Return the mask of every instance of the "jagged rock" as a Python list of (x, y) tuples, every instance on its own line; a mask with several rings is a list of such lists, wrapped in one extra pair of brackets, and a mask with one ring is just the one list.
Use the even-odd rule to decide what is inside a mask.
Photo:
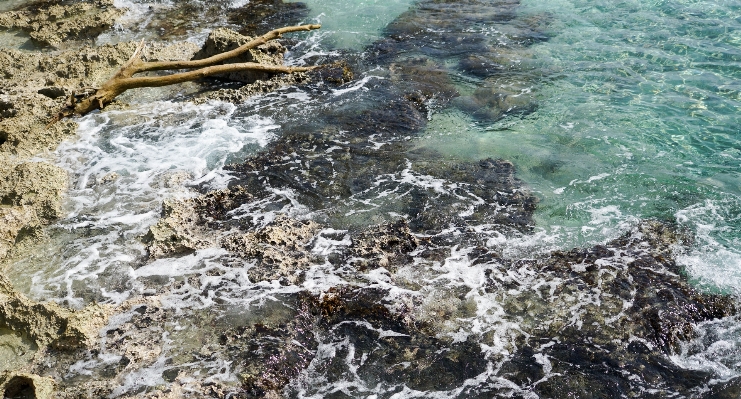
[(42, 399), (49, 399), (53, 398), (55, 383), (53, 379), (36, 375), (24, 373), (11, 373), (0, 374), (0, 391), (3, 395), (3, 398)]
[(305, 21), (309, 13), (309, 8), (305, 3), (299, 2), (287, 2), (280, 0), (251, 0), (248, 4), (239, 8), (231, 8), (226, 12), (227, 21), (230, 23), (240, 27), (239, 33), (246, 35), (259, 35), (269, 30), (275, 26), (289, 26), (298, 24), (302, 21)]
[(311, 265), (311, 257), (310, 252), (306, 246), (315, 235), (320, 226), (311, 220), (297, 220), (281, 216), (267, 226), (245, 234), (241, 233), (225, 237), (222, 241), (223, 247), (245, 258), (255, 258), (258, 262), (255, 266), (248, 270), (248, 274), (253, 282), (279, 280), (283, 283), (292, 284), (298, 284), (302, 279), (303, 271)]
[(103, 326), (107, 319), (109, 308), (98, 305), (91, 305), (79, 311), (68, 310), (54, 303), (38, 303), (30, 300), (23, 295), (14, 290), (12, 286), (4, 277), (0, 275), (0, 328), (5, 328), (31, 337), (39, 348), (50, 346), (58, 349), (65, 350), (87, 347), (96, 340), (99, 329)]
[(117, 19), (124, 14), (125, 10), (113, 7), (113, 0), (95, 0), (90, 2), (81, 2), (70, 4), (50, 4), (46, 3), (32, 4), (24, 10), (0, 13), (0, 27), (20, 29), (28, 33), (31, 38), (40, 44), (48, 46), (59, 47), (64, 41), (94, 38), (103, 32), (111, 28)]
[(247, 191), (240, 187), (235, 188), (210, 192), (206, 195), (187, 199), (167, 199), (163, 201), (162, 217), (155, 225), (151, 227), (145, 239), (150, 258), (158, 258), (178, 254), (189, 253), (198, 249), (219, 246), (219, 237), (214, 235), (208, 228), (216, 227), (217, 222), (226, 218), (226, 213), (252, 197)]
[(16, 166), (10, 174), (4, 176), (0, 173), (0, 203), (4, 205), (10, 205), (18, 207), (28, 207), (34, 210), (37, 217), (46, 223), (61, 216), (61, 205), (60, 200), (62, 192), (66, 190), (68, 183), (68, 177), (66, 171), (57, 166), (39, 162), (27, 162)]
[(420, 239), (413, 235), (405, 219), (397, 222), (373, 227), (366, 231), (360, 232), (357, 236), (352, 238), (352, 244), (350, 248), (350, 253), (353, 258), (351, 262), (358, 270), (363, 270), (383, 267), (393, 272), (399, 267), (412, 262), (412, 257), (408, 254), (416, 249), (420, 243)]
[(222, 89), (206, 92), (199, 95), (193, 100), (197, 104), (201, 104), (213, 100), (228, 102), (238, 104), (246, 102), (249, 98), (259, 94), (263, 94), (275, 91), (279, 89), (287, 86), (306, 83), (310, 81), (309, 75), (305, 73), (300, 72), (296, 73), (276, 75), (263, 80), (258, 80), (247, 84), (237, 89)]
[[(688, 394), (695, 387), (705, 384), (713, 376), (709, 373), (681, 369), (666, 356), (677, 352), (681, 343), (694, 338), (696, 323), (734, 315), (737, 311), (734, 297), (704, 293), (691, 286), (683, 276), (672, 255), (673, 246), (687, 244), (687, 237), (671, 226), (657, 221), (646, 221), (619, 239), (590, 248), (555, 252), (541, 259), (520, 261), (509, 264), (500, 259), (503, 269), (493, 268), (487, 271), (489, 283), (487, 291), (502, 296), (502, 306), (506, 314), (517, 315), (518, 327), (528, 335), (502, 368), (502, 375), (521, 386), (545, 377), (542, 367), (530, 367), (533, 358), (548, 359), (550, 376), (533, 390), (539, 395), (550, 397), (562, 392), (581, 392), (574, 397), (611, 397), (620, 394), (639, 395), (650, 387), (661, 387), (663, 394), (671, 392)], [(529, 270), (536, 271), (539, 278), (533, 282), (527, 278)]]
[(18, 207), (14, 207), (0, 206), (0, 260), (6, 257), (8, 253), (13, 247), (24, 229), (31, 230), (40, 227), (41, 223), (38, 219), (33, 208), (24, 206)]

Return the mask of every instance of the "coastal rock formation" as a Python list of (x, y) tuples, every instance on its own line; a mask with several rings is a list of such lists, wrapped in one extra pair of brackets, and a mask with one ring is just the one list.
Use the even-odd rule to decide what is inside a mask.
[(400, 220), (393, 223), (373, 227), (366, 231), (360, 233), (352, 239), (350, 250), (351, 258), (349, 262), (360, 271), (382, 267), (394, 272), (396, 268), (412, 262), (412, 258), (409, 253), (417, 248), (421, 240), (412, 234), (406, 221)]
[(36, 215), (36, 213), (31, 207), (9, 207), (5, 206), (0, 208), (0, 259), (5, 258), (8, 253), (13, 247), (24, 231), (32, 231), (41, 226), (41, 223)]
[(319, 228), (318, 224), (310, 220), (297, 220), (284, 217), (279, 217), (268, 225), (246, 233), (233, 234), (224, 238), (221, 243), (224, 248), (250, 260), (254, 259), (257, 263), (247, 271), (251, 281), (255, 282), (276, 280), (285, 285), (293, 285), (300, 284), (303, 272), (311, 265), (312, 261), (310, 250), (307, 245), (315, 236)]
[(11, 29), (19, 29), (27, 33), (34, 41), (43, 46), (60, 47), (64, 42), (72, 40), (86, 40), (97, 37), (101, 33), (111, 28), (117, 19), (125, 13), (124, 9), (115, 8), (112, 0), (95, 0), (87, 2), (76, 2), (69, 4), (60, 4), (45, 2), (33, 3), (24, 10), (0, 13), (0, 28)]
[(52, 399), (54, 391), (55, 384), (53, 379), (36, 375), (24, 373), (5, 373), (0, 375), (0, 393), (2, 393), (4, 398)]
[[(575, 392), (575, 397), (614, 396), (621, 392), (639, 395), (660, 380), (664, 396), (674, 392), (688, 394), (697, 386), (707, 382), (713, 376), (707, 372), (682, 370), (668, 356), (679, 352), (679, 342), (687, 342), (695, 336), (695, 324), (705, 321), (719, 319), (737, 314), (735, 299), (728, 296), (704, 293), (693, 287), (684, 278), (672, 255), (674, 249), (687, 243), (688, 237), (668, 224), (647, 220), (622, 237), (606, 244), (589, 248), (553, 253), (546, 258), (506, 263), (487, 271), (487, 291), (498, 298), (506, 314), (521, 315), (516, 322), (525, 335), (514, 350), (513, 356), (503, 363), (502, 376), (522, 387), (529, 387), (539, 395), (550, 396), (563, 392)], [(532, 272), (540, 276), (535, 281), (525, 277)], [(534, 359), (539, 359), (542, 366), (530, 367)]]
[(0, 198), (3, 204), (18, 207), (27, 207), (33, 210), (37, 218), (47, 223), (61, 216), (60, 196), (67, 189), (68, 181), (67, 172), (56, 166), (39, 162), (28, 162), (17, 165), (8, 175), (0, 176)]
[(96, 341), (98, 330), (106, 323), (108, 308), (97, 305), (91, 305), (80, 311), (73, 311), (62, 307), (54, 303), (38, 303), (30, 300), (13, 289), (10, 283), (0, 275), (0, 328), (7, 329), (31, 338), (39, 348), (51, 347), (63, 350), (84, 348)]
[(218, 245), (218, 236), (214, 236), (213, 232), (227, 217), (227, 213), (252, 197), (247, 191), (240, 187), (229, 189), (213, 191), (205, 195), (193, 198), (183, 199), (168, 199), (163, 201), (162, 218), (151, 228), (145, 239), (148, 243), (148, 250), (150, 258), (154, 258), (192, 252), (198, 249), (212, 247)]

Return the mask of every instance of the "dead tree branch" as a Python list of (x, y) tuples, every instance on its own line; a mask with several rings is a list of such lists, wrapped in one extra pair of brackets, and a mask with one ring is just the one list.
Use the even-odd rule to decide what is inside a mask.
[[(168, 61), (146, 62), (141, 60), (141, 53), (144, 46), (144, 40), (140, 43), (131, 58), (118, 70), (116, 74), (93, 92), (80, 97), (71, 96), (65, 108), (54, 118), (53, 123), (63, 118), (75, 115), (84, 115), (97, 109), (102, 109), (113, 101), (117, 96), (130, 89), (149, 87), (158, 87), (191, 81), (214, 75), (233, 72), (250, 70), (284, 74), (309, 71), (318, 67), (291, 67), (279, 65), (272, 65), (249, 62), (243, 63), (220, 64), (279, 37), (285, 33), (320, 29), (320, 25), (313, 24), (280, 28), (271, 31), (233, 50), (218, 54), (201, 60), (179, 61)], [(170, 70), (190, 70), (163, 76), (134, 77), (135, 74), (144, 72)]]

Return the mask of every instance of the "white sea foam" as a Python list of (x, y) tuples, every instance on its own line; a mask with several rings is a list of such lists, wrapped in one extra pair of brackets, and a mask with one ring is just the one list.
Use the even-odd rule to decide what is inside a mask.
[(740, 200), (732, 196), (719, 200), (707, 200), (678, 211), (675, 216), (678, 223), (689, 228), (694, 232), (695, 242), (689, 251), (679, 251), (676, 255), (678, 264), (683, 267), (689, 276), (702, 286), (714, 290), (729, 291), (737, 294), (741, 293), (741, 242), (738, 238), (734, 238), (734, 229), (731, 224), (738, 223), (739, 216), (733, 212), (738, 208)]
[(73, 176), (66, 206), (67, 216), (53, 226), (62, 241), (47, 255), (55, 261), (34, 265), (32, 293), (42, 297), (54, 292), (57, 299), (78, 307), (91, 298), (119, 302), (128, 296), (117, 287), (125, 284), (131, 266), (142, 260), (144, 253), (141, 238), (158, 218), (162, 199), (170, 197), (185, 197), (195, 195), (186, 185), (198, 182), (214, 189), (225, 187), (231, 177), (221, 169), (230, 156), (265, 145), (273, 136), (272, 132), (277, 126), (269, 119), (257, 116), (234, 117), (235, 105), (220, 103), (198, 105), (161, 102), (144, 107), (89, 115), (81, 119), (78, 140), (62, 143), (56, 153), (60, 163)]

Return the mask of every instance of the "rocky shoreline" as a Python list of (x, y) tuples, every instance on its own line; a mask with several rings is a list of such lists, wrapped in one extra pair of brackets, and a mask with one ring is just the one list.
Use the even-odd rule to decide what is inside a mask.
[[(515, 0), (485, 7), (474, 0), (461, 0), (453, 11), (436, 1), (423, 1), (387, 28), (388, 38), (371, 45), (366, 54), (312, 76), (230, 76), (248, 85), (192, 95), (191, 101), (242, 101), (250, 95), (319, 79), (339, 85), (352, 79), (351, 70), (383, 65), (383, 78), (370, 87), (380, 99), (361, 108), (326, 97), (327, 108), (306, 122), (284, 126), (285, 133), (257, 154), (228, 167), (236, 177), (227, 189), (203, 192), (191, 199), (164, 199), (161, 218), (144, 238), (150, 262), (216, 248), (226, 251), (223, 265), (180, 279), (145, 278), (146, 293), (115, 306), (92, 304), (76, 312), (53, 303), (35, 303), (13, 289), (0, 274), (0, 337), (16, 358), (1, 361), (0, 390), (6, 397), (59, 398), (295, 397), (298, 392), (329, 396), (294, 383), (299, 377), (343, 381), (348, 366), (361, 381), (421, 391), (448, 391), (451, 397), (531, 396), (616, 397), (678, 394), (699, 398), (738, 397), (741, 378), (716, 384), (711, 373), (681, 369), (667, 357), (695, 336), (696, 323), (733, 317), (739, 313), (735, 297), (702, 292), (691, 286), (674, 260), (674, 253), (691, 244), (691, 235), (664, 221), (645, 220), (616, 240), (589, 248), (556, 252), (532, 259), (507, 259), (475, 229), (484, 224), (508, 237), (532, 232), (537, 199), (519, 179), (511, 162), (495, 159), (466, 162), (441, 159), (440, 154), (415, 148), (409, 137), (420, 136), (434, 107), (453, 106), (489, 121), (508, 113), (529, 113), (538, 105), (515, 84), (498, 91), (496, 71), (506, 62), (506, 52), (524, 51), (542, 36), (528, 23), (514, 33), (508, 50), (495, 52), (485, 36), (439, 34), (462, 20), (514, 18)], [(93, 47), (83, 42), (110, 28), (123, 13), (106, 0), (25, 9), (0, 15), (0, 27), (24, 30), (41, 45), (59, 47), (47, 53), (0, 49), (0, 194), (0, 260), (7, 262), (44, 243), (44, 226), (63, 216), (60, 203), (70, 179), (65, 170), (37, 158), (75, 137), (76, 124), (68, 119), (49, 126), (48, 121), (74, 92), (100, 84), (128, 59), (137, 44), (131, 42)], [(225, 324), (215, 312), (197, 309), (173, 326), (178, 311), (161, 302), (170, 295), (208, 295), (213, 285), (239, 284), (246, 261), (251, 264), (244, 274), (250, 282), (297, 288), (265, 305), (266, 310)], [(245, 40), (241, 33), (219, 28), (200, 47), (188, 42), (153, 43), (143, 57), (150, 60), (181, 60), (221, 52)], [(270, 199), (275, 189), (297, 191), (313, 218), (279, 215), (270, 221), (237, 217), (243, 205)], [(355, 219), (346, 211), (387, 191), (408, 193), (385, 210), (408, 217), (387, 220), (378, 215)], [(446, 260), (459, 256), (484, 283), (482, 294), (493, 301), (488, 308), (472, 299), (473, 287), (446, 274)], [(474, 76), (491, 76), (488, 86), (464, 96), (448, 78), (451, 66), (438, 59), (471, 53), (452, 68)], [(319, 292), (301, 287), (310, 272), (319, 267), (334, 271), (347, 282)], [(184, 367), (198, 361), (218, 371), (226, 363), (239, 380), (223, 382)], [(257, 49), (251, 58), (281, 64), (286, 47), (276, 44)], [(260, 17), (290, 23), (301, 18), (296, 6), (284, 5)], [(160, 356), (175, 335), (194, 346), (165, 361)], [(154, 371), (162, 384), (124, 392), (121, 387)], [(403, 294), (368, 282), (372, 272), (405, 289)], [(449, 192), (415, 184), (410, 175), (452, 187)], [(490, 329), (471, 329), (477, 317), (495, 320)], [(339, 243), (324, 252), (314, 250), (321, 239)], [(454, 42), (456, 54), (447, 53), (441, 42)], [(420, 280), (435, 281), (437, 285), (422, 287)], [(256, 11), (270, 2), (255, 2)], [(337, 391), (331, 397), (352, 397)], [(270, 207), (281, 210), (280, 199)], [(83, 370), (70, 377), (71, 368)]]

